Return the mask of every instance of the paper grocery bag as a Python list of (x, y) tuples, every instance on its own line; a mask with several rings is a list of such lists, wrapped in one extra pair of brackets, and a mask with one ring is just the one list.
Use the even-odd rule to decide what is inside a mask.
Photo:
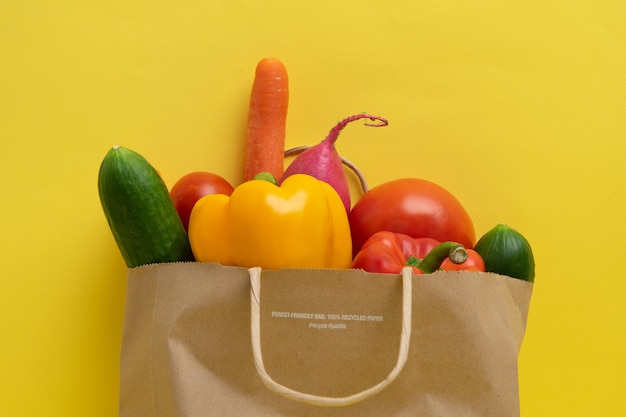
[(533, 284), (491, 273), (447, 272), (411, 276), (409, 268), (401, 274), (373, 274), (358, 270), (304, 270), (290, 269), (269, 271), (191, 262), (143, 266), (129, 270), (121, 360), (120, 417), (278, 416), (492, 416), (496, 417), (519, 416), (518, 355), (524, 334)]

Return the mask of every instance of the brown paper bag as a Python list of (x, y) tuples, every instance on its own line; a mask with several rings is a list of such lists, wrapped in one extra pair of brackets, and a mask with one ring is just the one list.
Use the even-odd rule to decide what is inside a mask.
[(121, 361), (120, 417), (277, 416), (492, 416), (496, 417), (519, 416), (517, 359), (524, 334), (533, 284), (490, 273), (444, 272), (411, 276), (409, 269), (401, 275), (373, 274), (357, 270), (294, 270), (264, 271), (206, 263), (170, 263), (129, 269)]

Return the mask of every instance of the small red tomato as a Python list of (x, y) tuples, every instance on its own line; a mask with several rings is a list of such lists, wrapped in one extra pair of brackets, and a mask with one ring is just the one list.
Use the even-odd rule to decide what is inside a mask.
[(202, 196), (213, 194), (219, 194), (232, 195), (234, 188), (227, 180), (220, 176), (209, 172), (192, 172), (181, 177), (174, 185), (170, 191), (170, 196), (186, 230), (188, 229), (189, 218), (194, 205)]
[(403, 178), (381, 184), (367, 191), (354, 205), (349, 215), (349, 220), (352, 234), (353, 252), (356, 255), (364, 243), (370, 236), (379, 231), (388, 231), (405, 234), (414, 238), (422, 238), (426, 237), (441, 241), (452, 241), (460, 243), (469, 249), (475, 245), (475, 233), (473, 224), (470, 217), (461, 204), (451, 193), (442, 187), (429, 181), (415, 178)]

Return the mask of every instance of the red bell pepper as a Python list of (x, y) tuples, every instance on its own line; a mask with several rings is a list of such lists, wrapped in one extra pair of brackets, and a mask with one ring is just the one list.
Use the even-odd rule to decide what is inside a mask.
[(418, 274), (431, 273), (439, 269), (446, 270), (485, 271), (484, 263), (480, 255), (473, 250), (464, 248), (461, 244), (454, 242), (442, 242), (429, 238), (413, 238), (407, 235), (385, 231), (381, 231), (374, 234), (368, 239), (354, 258), (352, 268), (361, 269), (369, 272), (390, 273), (399, 274), (405, 266), (413, 266), (413, 272)]

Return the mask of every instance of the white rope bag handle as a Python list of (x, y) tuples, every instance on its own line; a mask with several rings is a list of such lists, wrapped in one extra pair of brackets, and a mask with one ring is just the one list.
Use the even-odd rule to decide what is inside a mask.
[(390, 384), (399, 375), (407, 361), (411, 334), (412, 302), (412, 271), (410, 267), (402, 269), (402, 283), (403, 287), (402, 298), (402, 319), (400, 341), (397, 363), (385, 379), (376, 385), (357, 393), (343, 397), (331, 397), (319, 396), (300, 392), (284, 386), (278, 383), (266, 372), (262, 356), (260, 326), (260, 300), (261, 278), (261, 267), (249, 268), (251, 287), (251, 334), (253, 355), (257, 371), (262, 380), (269, 389), (290, 399), (320, 406), (345, 406), (361, 401), (378, 393)]

